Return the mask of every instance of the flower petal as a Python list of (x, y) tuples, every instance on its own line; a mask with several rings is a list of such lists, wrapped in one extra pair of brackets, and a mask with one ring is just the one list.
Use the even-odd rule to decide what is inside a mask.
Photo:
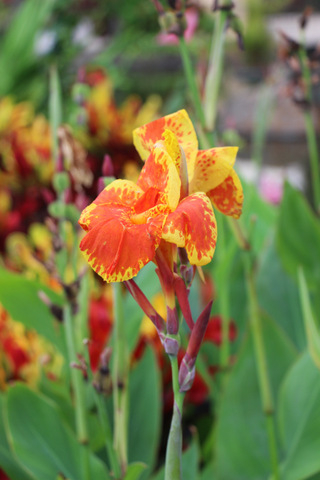
[(91, 266), (106, 282), (116, 282), (128, 280), (135, 276), (143, 266), (153, 259), (156, 250), (161, 240), (162, 226), (167, 215), (157, 215), (157, 222), (148, 221), (145, 223), (132, 223), (131, 218), (133, 209), (131, 207), (115, 205), (101, 205), (91, 209), (90, 214), (96, 217), (94, 222), (90, 222), (89, 227), (90, 229), (80, 243), (80, 248)]
[(173, 213), (169, 214), (163, 227), (162, 238), (167, 241), (175, 244), (179, 247), (185, 247), (189, 260), (192, 265), (204, 265), (210, 262), (213, 256), (215, 248), (217, 235), (215, 216), (209, 199), (204, 193), (198, 192), (184, 199)]
[(138, 201), (145, 193), (133, 182), (125, 180), (115, 180), (103, 190), (95, 200), (95, 201), (85, 208), (81, 214), (79, 221), (80, 226), (86, 231), (87, 231), (94, 227), (97, 223), (101, 223), (102, 218), (104, 214), (104, 208), (97, 210), (97, 207), (104, 207), (107, 205), (121, 205), (130, 207)]
[(214, 148), (207, 150), (203, 150), (198, 152), (193, 173), (189, 172), (190, 184), (190, 194), (198, 191), (207, 192), (215, 188), (219, 185), (231, 174), (236, 157), (238, 147), (222, 147), (220, 148)]
[(168, 204), (171, 209), (174, 210), (178, 204), (179, 200), (181, 183), (177, 169), (172, 159), (165, 149), (161, 147), (154, 147), (152, 150), (142, 170), (137, 184), (142, 190), (146, 191), (151, 188), (156, 188), (159, 192), (163, 192), (162, 199), (159, 199), (159, 202)]
[(172, 131), (176, 136), (179, 143), (185, 152), (186, 158), (191, 170), (195, 160), (196, 154), (198, 150), (198, 143), (195, 131), (192, 123), (186, 111), (184, 109), (156, 120), (133, 131), (133, 141), (136, 148), (142, 159), (146, 160), (154, 144), (164, 139), (163, 135), (166, 129)]
[(243, 196), (243, 191), (241, 183), (239, 178), (234, 170), (232, 170), (230, 175), (217, 187), (207, 192), (208, 197), (210, 198), (214, 206), (221, 212), (226, 215), (231, 216), (235, 218), (239, 218), (242, 212)]

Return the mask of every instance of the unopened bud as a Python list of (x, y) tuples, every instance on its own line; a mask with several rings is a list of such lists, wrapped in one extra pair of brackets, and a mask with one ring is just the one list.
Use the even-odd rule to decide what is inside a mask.
[(60, 194), (66, 191), (70, 186), (70, 179), (68, 173), (64, 171), (56, 172), (53, 178), (53, 184), (55, 191), (59, 194)]
[(195, 376), (195, 359), (190, 359), (187, 353), (186, 353), (181, 363), (179, 370), (179, 383), (180, 387), (179, 391), (181, 392), (185, 392), (189, 390), (192, 386)]
[(106, 154), (104, 157), (102, 168), (102, 173), (104, 177), (113, 177), (114, 175), (114, 169), (112, 161), (110, 156)]
[(177, 356), (179, 349), (179, 345), (180, 347), (179, 341), (175, 338), (173, 338), (169, 336), (165, 336), (163, 339), (163, 344), (165, 351), (168, 355)]

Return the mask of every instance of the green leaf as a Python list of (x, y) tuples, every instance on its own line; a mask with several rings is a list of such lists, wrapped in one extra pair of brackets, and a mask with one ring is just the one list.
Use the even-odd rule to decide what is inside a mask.
[(130, 405), (129, 424), (129, 447), (128, 452), (129, 462), (142, 461), (149, 467), (143, 477), (144, 479), (154, 466), (159, 445), (160, 439), (161, 415), (161, 382), (159, 368), (157, 364), (154, 352), (148, 346), (143, 357), (132, 371), (130, 378), (129, 392), (130, 396), (129, 405)]
[(0, 71), (5, 71), (7, 75), (1, 75), (0, 84), (0, 96), (9, 94), (13, 87), (24, 74), (28, 73), (31, 67), (35, 64), (36, 60), (34, 49), (35, 38), (40, 28), (43, 27), (51, 12), (55, 3), (53, 0), (25, 0), (15, 14), (2, 40), (0, 58)]
[(302, 194), (286, 183), (284, 195), (280, 210), (277, 233), (277, 247), (284, 266), (288, 272), (296, 278), (298, 265), (302, 265), (309, 287), (314, 287), (320, 284), (320, 249), (314, 247), (320, 244), (320, 221), (314, 214)]
[[(256, 480), (264, 477), (270, 473), (270, 466), (268, 442), (266, 428), (266, 418), (262, 411), (260, 393), (253, 341), (250, 335), (245, 341), (237, 362), (228, 380), (221, 402), (216, 431), (216, 468), (218, 480)], [(262, 317), (263, 338), (266, 352), (269, 377), (274, 397), (276, 398), (278, 389), (285, 374), (296, 357), (296, 351), (281, 330), (269, 317)]]
[(245, 225), (246, 229), (250, 232), (251, 246), (254, 252), (260, 253), (268, 244), (274, 233), (275, 226), (278, 215), (277, 209), (263, 200), (259, 194), (255, 186), (242, 182), (244, 189), (244, 204), (243, 215), (241, 216), (240, 223)]
[(281, 480), (302, 480), (310, 476), (320, 472), (320, 395), (320, 372), (315, 366), (310, 356), (306, 353), (296, 362), (288, 374), (283, 383), (279, 399), (279, 413), (278, 417), (280, 428), (282, 443), (285, 450), (285, 458), (281, 470)]
[[(84, 451), (86, 447), (79, 444), (71, 430), (64, 423), (54, 405), (42, 396), (32, 391), (26, 386), (22, 384), (17, 384), (8, 391), (5, 407), (8, 435), (11, 447), (19, 461), (35, 480), (53, 480), (61, 473), (70, 480), (85, 480)], [(108, 480), (109, 476), (104, 464), (89, 452), (89, 467), (93, 478)]]
[(129, 465), (125, 476), (124, 479), (125, 480), (138, 480), (138, 479), (143, 471), (145, 470), (146, 466), (144, 463), (138, 462), (136, 462)]
[(3, 411), (4, 393), (0, 397), (0, 468), (4, 470), (11, 480), (31, 480), (31, 478), (28, 474), (23, 468), (17, 461), (14, 456), (9, 446), (4, 426), (4, 416)]
[(56, 346), (60, 351), (64, 351), (64, 338), (60, 327), (54, 319), (47, 306), (40, 299), (38, 295), (39, 291), (44, 291), (54, 304), (61, 305), (62, 301), (61, 297), (37, 281), (31, 280), (3, 269), (0, 269), (0, 302), (14, 320), (21, 322), (28, 328), (36, 330), (40, 334)]
[(303, 324), (299, 299), (299, 291), (297, 286), (283, 268), (273, 242), (262, 257), (257, 276), (257, 291), (260, 305), (277, 324), (283, 329), (294, 344), (301, 352), (306, 348), (306, 339)]
[(298, 278), (300, 293), (300, 298), (303, 312), (303, 316), (308, 342), (308, 349), (311, 356), (316, 366), (320, 369), (320, 336), (317, 324), (316, 324), (314, 315), (313, 314), (307, 286), (303, 270), (300, 266), (298, 272)]

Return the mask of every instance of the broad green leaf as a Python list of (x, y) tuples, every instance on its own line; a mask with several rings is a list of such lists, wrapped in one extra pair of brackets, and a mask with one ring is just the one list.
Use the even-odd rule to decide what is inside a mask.
[(257, 291), (260, 305), (264, 311), (268, 313), (285, 332), (297, 348), (301, 351), (305, 349), (306, 341), (299, 299), (299, 291), (297, 286), (283, 268), (278, 255), (272, 243), (262, 257), (257, 276)]
[(138, 480), (142, 472), (145, 470), (146, 466), (144, 463), (138, 462), (136, 462), (129, 465), (125, 476), (124, 479), (125, 480)]
[(320, 221), (314, 214), (302, 194), (286, 183), (283, 201), (281, 205), (277, 231), (277, 247), (284, 266), (290, 274), (296, 278), (298, 265), (302, 266), (308, 283), (310, 287), (319, 285), (320, 281), (320, 249), (316, 247), (320, 246)]
[(259, 254), (268, 244), (274, 233), (276, 223), (278, 216), (278, 212), (276, 208), (263, 200), (259, 194), (256, 187), (253, 185), (243, 183), (244, 191), (244, 204), (243, 213), (239, 221), (240, 225), (244, 224), (247, 231), (251, 232), (250, 237), (253, 250)]
[[(219, 410), (216, 431), (216, 468), (218, 480), (256, 480), (264, 477), (270, 473), (270, 465), (268, 443), (266, 428), (266, 419), (262, 411), (259, 386), (253, 341), (250, 334), (244, 344), (235, 367), (231, 373), (221, 400), (221, 405)], [(262, 317), (262, 323), (263, 339), (266, 351), (268, 371), (274, 398), (276, 398), (279, 386), (285, 374), (296, 356), (295, 350), (281, 330), (269, 317)]]
[(6, 394), (1, 394), (0, 397), (0, 468), (4, 470), (11, 480), (31, 480), (31, 478), (28, 474), (23, 468), (17, 461), (14, 456), (9, 446), (4, 426), (3, 403), (3, 399)]
[(282, 441), (285, 452), (285, 458), (281, 470), (281, 479), (286, 480), (302, 480), (310, 476), (320, 472), (320, 394), (320, 372), (315, 366), (309, 354), (307, 352), (295, 363), (289, 372), (282, 385), (279, 400), (279, 413), (278, 417)]
[(61, 304), (62, 300), (61, 297), (37, 281), (31, 280), (26, 278), (21, 275), (15, 274), (4, 269), (0, 269), (0, 302), (14, 320), (21, 322), (28, 328), (36, 330), (41, 335), (52, 343), (61, 351), (63, 351), (64, 340), (61, 328), (54, 319), (47, 306), (40, 299), (38, 295), (39, 291), (44, 291), (49, 298), (56, 304)]
[[(85, 480), (85, 451), (88, 447), (83, 446), (78, 443), (73, 433), (63, 421), (53, 403), (31, 390), (23, 384), (17, 384), (8, 391), (5, 407), (7, 430), (10, 444), (17, 458), (35, 480), (53, 480), (61, 473), (70, 480)], [(93, 478), (107, 480), (109, 476), (104, 464), (88, 451), (89, 463), (88, 467)]]
[(30, 69), (35, 65), (36, 59), (34, 49), (34, 45), (37, 33), (45, 24), (54, 6), (54, 0), (25, 0), (15, 14), (3, 38), (1, 47), (0, 58), (0, 71), (6, 72), (6, 75), (2, 75), (0, 81), (0, 96), (8, 94), (19, 80), (22, 75), (30, 73)]
[(304, 323), (308, 342), (308, 349), (311, 356), (316, 366), (320, 369), (320, 334), (315, 319), (312, 309), (307, 286), (303, 270), (300, 266), (298, 272), (298, 278), (300, 293), (300, 298), (302, 307)]
[(201, 473), (200, 478), (200, 480), (213, 480), (218, 477), (215, 477), (214, 462), (209, 463), (211, 464), (206, 465), (206, 466)]
[(129, 414), (129, 451), (128, 455), (130, 463), (138, 461), (143, 462), (149, 467), (142, 478), (145, 478), (147, 474), (151, 472), (155, 462), (160, 440), (161, 416), (161, 382), (159, 368), (157, 364), (154, 352), (148, 346), (142, 359), (136, 365), (131, 374), (129, 387), (130, 397), (129, 403), (130, 407)]

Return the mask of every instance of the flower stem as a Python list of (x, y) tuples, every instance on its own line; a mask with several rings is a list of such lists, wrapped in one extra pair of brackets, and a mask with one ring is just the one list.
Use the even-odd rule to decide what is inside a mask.
[[(317, 144), (317, 137), (311, 112), (312, 98), (312, 81), (310, 68), (308, 67), (307, 54), (304, 45), (299, 50), (299, 56), (303, 80), (304, 80), (306, 90), (305, 95), (308, 104), (304, 113), (305, 126), (309, 153), (312, 182), (313, 197), (315, 209), (319, 214), (320, 204), (320, 184), (319, 161), (319, 156)], [(304, 39), (302, 35), (302, 44), (304, 44)]]
[[(83, 375), (80, 370), (73, 368), (71, 370), (71, 382), (73, 389), (75, 400), (75, 416), (77, 436), (79, 443), (83, 445), (83, 453), (84, 467), (86, 474), (85, 478), (90, 479), (89, 454), (88, 449), (86, 445), (88, 442), (87, 426), (86, 421), (86, 410), (84, 398), (83, 379)], [(76, 361), (76, 351), (74, 339), (73, 322), (73, 317), (70, 304), (66, 303), (64, 310), (64, 328), (69, 359), (68, 357), (69, 363)]]
[(173, 355), (169, 355), (171, 364), (172, 378), (172, 383), (174, 395), (174, 400), (173, 413), (167, 446), (165, 465), (165, 480), (182, 480), (182, 465), (181, 461), (182, 449), (182, 416), (184, 393), (179, 393), (178, 364), (177, 357)]
[(101, 426), (103, 430), (105, 441), (105, 445), (107, 453), (110, 463), (111, 469), (116, 479), (121, 479), (121, 474), (120, 469), (117, 457), (113, 445), (112, 431), (110, 425), (109, 419), (106, 411), (106, 407), (104, 404), (102, 394), (100, 395), (94, 386), (94, 380), (91, 368), (90, 367), (90, 361), (89, 352), (88, 348), (85, 348), (85, 358), (87, 366), (87, 370), (88, 378), (93, 394), (94, 399), (96, 406)]
[(114, 342), (113, 355), (114, 359), (113, 370), (113, 387), (114, 409), (114, 447), (117, 454), (123, 476), (127, 468), (127, 445), (128, 423), (128, 355), (126, 338), (125, 333), (124, 315), (123, 308), (123, 298), (121, 288), (121, 284), (113, 283), (114, 317)]
[(198, 130), (199, 137), (202, 148), (208, 148), (212, 146), (212, 141), (205, 132), (205, 125), (206, 127), (205, 117), (202, 105), (199, 90), (196, 81), (196, 77), (194, 72), (193, 67), (186, 44), (182, 35), (179, 40), (180, 51), (184, 69), (187, 84), (190, 90), (195, 110), (196, 115), (199, 121)]
[(262, 326), (257, 296), (255, 287), (253, 271), (248, 257), (247, 259), (246, 266), (247, 285), (249, 301), (250, 317), (250, 323), (257, 365), (258, 375), (261, 397), (263, 411), (266, 417), (267, 430), (271, 465), (274, 480), (280, 480), (279, 471), (278, 455), (274, 419), (274, 408), (271, 388), (268, 371), (267, 361), (263, 339)]
[[(228, 12), (224, 10), (220, 10), (216, 12), (215, 22), (211, 46), (211, 49), (208, 68), (208, 72), (206, 78), (204, 95), (205, 117), (205, 127), (209, 132), (214, 132), (217, 114), (217, 107), (221, 82), (223, 66), (224, 47), (225, 37), (225, 31)], [(231, 3), (227, 1), (226, 4)]]

